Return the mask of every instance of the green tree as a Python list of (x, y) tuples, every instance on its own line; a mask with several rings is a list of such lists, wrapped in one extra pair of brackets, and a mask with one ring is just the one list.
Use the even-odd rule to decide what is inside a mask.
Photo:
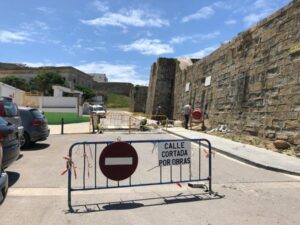
[(85, 101), (89, 100), (94, 97), (96, 96), (96, 94), (95, 90), (94, 90), (90, 88), (79, 85), (75, 85), (75, 89), (83, 92), (83, 100)]
[(39, 74), (31, 80), (31, 88), (40, 92), (47, 96), (53, 94), (53, 91), (52, 86), (54, 85), (58, 85), (65, 86), (65, 81), (64, 79), (59, 73), (55, 72), (47, 72)]
[(25, 79), (13, 76), (8, 76), (10, 77), (4, 77), (0, 79), (0, 82), (2, 82), (9, 85), (25, 91), (29, 91), (30, 89), (29, 83), (25, 80)]

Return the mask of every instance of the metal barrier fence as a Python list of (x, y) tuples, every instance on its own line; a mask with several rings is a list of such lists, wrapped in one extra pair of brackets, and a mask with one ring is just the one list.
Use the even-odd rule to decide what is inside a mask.
[(168, 125), (170, 121), (166, 115), (159, 115), (140, 113), (133, 113), (131, 117), (130, 115), (129, 122), (129, 133), (131, 133), (131, 130), (136, 129), (144, 130), (142, 129), (144, 128), (151, 128), (149, 127), (156, 128), (167, 128)]
[[(67, 161), (68, 181), (68, 206), (71, 212), (73, 211), (72, 204), (72, 193), (75, 192), (102, 189), (132, 187), (151, 185), (156, 185), (177, 183), (180, 187), (180, 183), (195, 182), (203, 182), (207, 183), (206, 190), (208, 194), (217, 194), (212, 191), (212, 166), (211, 145), (209, 141), (205, 139), (165, 139), (160, 140), (138, 140), (122, 141), (82, 142), (74, 143), (69, 150), (69, 155), (65, 158)], [(136, 155), (124, 155), (128, 146), (136, 150)], [(194, 184), (190, 183), (189, 187), (200, 187), (199, 184)], [(131, 173), (124, 176), (123, 171)], [(103, 170), (103, 166), (107, 166), (107, 168)], [(130, 168), (135, 170), (130, 172)], [(116, 168), (119, 172), (114, 171)]]
[(124, 113), (116, 112), (108, 112), (104, 118), (102, 117), (97, 117), (97, 115), (91, 115), (90, 118), (90, 128), (89, 130), (94, 133), (97, 129), (98, 133), (100, 129), (102, 131), (109, 129), (128, 129), (129, 126), (128, 125), (130, 119), (131, 113), (122, 112)]

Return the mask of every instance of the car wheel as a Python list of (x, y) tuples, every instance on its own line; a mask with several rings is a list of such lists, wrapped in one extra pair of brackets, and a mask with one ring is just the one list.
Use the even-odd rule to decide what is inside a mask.
[(21, 139), (21, 147), (22, 149), (25, 148), (29, 147), (31, 144), (30, 138), (28, 134), (24, 132), (23, 137)]

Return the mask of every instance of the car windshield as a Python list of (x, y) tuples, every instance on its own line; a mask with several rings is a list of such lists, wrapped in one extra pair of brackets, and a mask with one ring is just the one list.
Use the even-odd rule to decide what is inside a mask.
[(4, 102), (3, 105), (5, 113), (5, 116), (10, 117), (17, 116), (18, 114), (18, 110), (16, 104), (15, 104), (11, 102)]
[(34, 118), (39, 119), (45, 118), (44, 117), (44, 115), (37, 109), (33, 109), (32, 111), (31, 109), (31, 114), (32, 114)]
[(103, 111), (105, 109), (103, 107), (99, 106), (98, 107), (94, 107), (93, 110), (96, 111)]

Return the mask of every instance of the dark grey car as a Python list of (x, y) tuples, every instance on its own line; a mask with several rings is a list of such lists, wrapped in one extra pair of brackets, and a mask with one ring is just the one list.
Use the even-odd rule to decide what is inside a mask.
[(5, 171), (1, 169), (2, 168), (2, 164), (3, 152), (2, 146), (0, 146), (0, 204), (1, 205), (4, 201), (7, 194), (8, 186), (8, 175), (4, 172)]
[(1, 117), (0, 118), (0, 143), (3, 149), (3, 155), (2, 164), (0, 169), (4, 169), (11, 165), (19, 156), (20, 152), (20, 144), (18, 136), (18, 131), (15, 125), (8, 122)]
[(21, 147), (24, 148), (28, 147), (32, 144), (38, 141), (41, 141), (46, 140), (49, 135), (48, 122), (46, 118), (39, 110), (35, 108), (25, 107), (19, 107), (19, 112), (22, 122), (23, 128), (24, 126), (24, 131), (22, 145)]

